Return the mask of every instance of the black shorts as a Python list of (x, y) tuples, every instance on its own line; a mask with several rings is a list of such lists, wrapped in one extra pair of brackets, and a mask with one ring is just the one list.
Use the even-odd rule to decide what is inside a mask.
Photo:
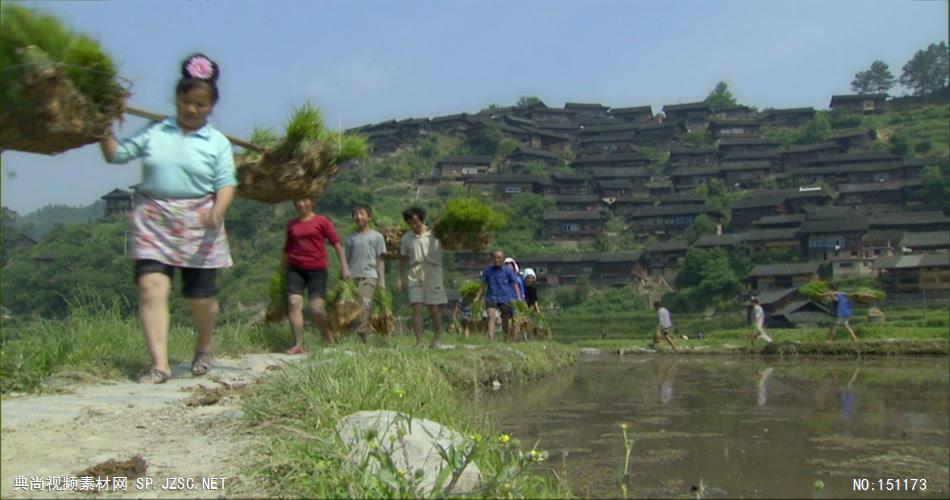
[[(183, 284), (182, 290), (185, 297), (195, 299), (212, 297), (216, 296), (216, 269), (210, 268), (192, 268), (180, 267)], [(176, 267), (154, 260), (135, 260), (135, 281), (137, 285), (141, 275), (152, 273), (163, 273), (173, 282)]]
[(492, 308), (500, 310), (502, 318), (510, 318), (514, 315), (514, 311), (510, 303), (498, 303), (490, 302), (486, 304), (488, 308)]
[(290, 266), (286, 272), (286, 291), (287, 295), (303, 295), (305, 287), (309, 293), (309, 298), (312, 299), (325, 297), (327, 290), (327, 278), (328, 274), (326, 269), (312, 270), (306, 270)]

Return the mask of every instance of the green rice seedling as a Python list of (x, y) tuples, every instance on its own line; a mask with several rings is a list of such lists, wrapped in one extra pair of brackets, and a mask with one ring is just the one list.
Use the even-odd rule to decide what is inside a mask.
[(505, 223), (505, 217), (491, 207), (473, 198), (457, 198), (448, 201), (444, 212), (436, 221), (433, 227), (433, 231), (442, 244), (444, 248), (458, 250), (466, 249), (478, 251), (486, 247), (490, 244), (493, 233)]

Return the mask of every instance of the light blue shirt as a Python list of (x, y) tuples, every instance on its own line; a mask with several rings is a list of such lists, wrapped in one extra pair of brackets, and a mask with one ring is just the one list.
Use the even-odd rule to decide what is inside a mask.
[(136, 190), (160, 197), (181, 198), (194, 198), (211, 194), (226, 186), (237, 184), (231, 144), (225, 136), (208, 124), (188, 134), (184, 134), (172, 116), (163, 121), (150, 123), (131, 136), (120, 141), (111, 163), (122, 164), (137, 158), (142, 158), (142, 182), (135, 186)]

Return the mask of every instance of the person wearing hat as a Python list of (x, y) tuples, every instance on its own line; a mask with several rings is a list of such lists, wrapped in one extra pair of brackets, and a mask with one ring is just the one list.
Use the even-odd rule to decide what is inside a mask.
[(523, 276), (525, 304), (531, 309), (535, 310), (536, 312), (540, 313), (540, 308), (538, 302), (538, 293), (536, 285), (537, 279), (535, 271), (531, 268), (526, 268)]
[(518, 285), (520, 295), (518, 297), (521, 301), (525, 301), (525, 285), (520, 273), (519, 267), (516, 261), (511, 257), (506, 257), (504, 261), (504, 265), (512, 270), (517, 278)]

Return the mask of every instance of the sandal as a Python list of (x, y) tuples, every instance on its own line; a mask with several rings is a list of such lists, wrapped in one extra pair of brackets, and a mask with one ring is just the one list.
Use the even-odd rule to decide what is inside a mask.
[(191, 365), (191, 372), (193, 376), (202, 376), (208, 373), (211, 367), (211, 364), (213, 360), (213, 353), (207, 352), (196, 352)]
[(171, 375), (160, 370), (156, 368), (152, 368), (150, 371), (143, 375), (138, 378), (138, 382), (142, 384), (161, 384), (167, 382), (171, 377)]
[(304, 354), (304, 351), (302, 347), (296, 345), (285, 351), (285, 354), (289, 355), (293, 355)]

